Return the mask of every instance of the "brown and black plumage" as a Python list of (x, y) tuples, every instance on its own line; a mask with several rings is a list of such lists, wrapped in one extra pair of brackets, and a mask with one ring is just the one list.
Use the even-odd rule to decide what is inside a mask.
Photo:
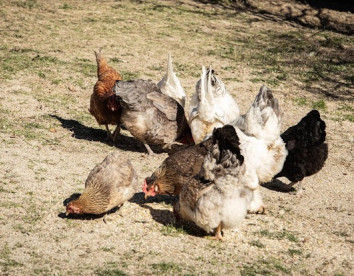
[(156, 194), (169, 195), (178, 195), (184, 185), (190, 181), (194, 176), (198, 175), (202, 167), (203, 161), (211, 145), (212, 141), (210, 137), (209, 139), (199, 144), (183, 149), (172, 154), (164, 160), (160, 167), (149, 177), (146, 178), (143, 189), (146, 198), (149, 196), (155, 196)]
[(188, 123), (186, 119), (183, 107), (175, 100), (168, 96), (163, 94), (158, 86), (151, 81), (147, 80), (135, 80), (133, 81), (117, 81), (113, 90), (122, 108), (121, 122), (134, 137), (143, 142), (149, 154), (153, 153), (148, 144), (162, 145), (165, 149), (178, 142), (185, 143), (194, 143)]
[(291, 187), (298, 182), (302, 181), (305, 177), (310, 176), (320, 171), (324, 165), (328, 155), (328, 146), (325, 142), (326, 134), (326, 124), (320, 117), (320, 113), (316, 110), (312, 110), (296, 125), (291, 127), (284, 132), (281, 136), (286, 145), (288, 152), (283, 168), (275, 177), (285, 177), (292, 182), (286, 187), (290, 190)]

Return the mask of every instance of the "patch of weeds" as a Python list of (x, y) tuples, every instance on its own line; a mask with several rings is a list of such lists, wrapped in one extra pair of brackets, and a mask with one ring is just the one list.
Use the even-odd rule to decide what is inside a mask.
[(157, 66), (148, 66), (148, 69), (155, 71), (162, 72), (160, 71), (164, 71), (165, 68), (163, 66), (159, 66), (155, 65)]
[(44, 268), (37, 268), (33, 270), (34, 275), (35, 274), (44, 275), (50, 275), (49, 270), (50, 269)]
[(162, 262), (160, 263), (156, 263), (151, 265), (151, 266), (155, 271), (155, 272), (163, 274), (170, 273), (172, 273), (181, 272), (182, 270), (178, 264), (170, 262)]
[(31, 9), (36, 7), (38, 6), (37, 1), (38, 0), (26, 0), (24, 1), (16, 1), (15, 3), (18, 7)]
[(41, 72), (38, 72), (38, 76), (43, 79), (47, 78), (46, 77), (45, 73)]
[(346, 120), (352, 122), (354, 122), (354, 108), (350, 105), (346, 104), (343, 104), (338, 108), (338, 112), (336, 113), (339, 118), (337, 119), (340, 120)]
[(127, 80), (126, 81), (137, 79), (139, 76), (139, 74), (135, 72), (125, 71), (121, 71), (121, 73), (123, 80)]
[(278, 272), (289, 274), (290, 270), (282, 265), (279, 260), (278, 260), (274, 258), (271, 258), (267, 259), (262, 259), (250, 265), (245, 265), (241, 271), (240, 271), (242, 276), (246, 276), (265, 275), (276, 275), (280, 273)]
[(186, 230), (182, 227), (177, 227), (171, 224), (166, 224), (168, 225), (164, 225), (160, 230), (161, 233), (166, 236), (178, 236), (180, 234), (187, 234)]
[(327, 106), (326, 108), (326, 104), (325, 101), (321, 99), (321, 100), (316, 101), (312, 102), (312, 107), (313, 109), (326, 110)]
[(23, 221), (31, 225), (35, 225), (38, 221), (42, 219), (42, 214), (39, 212), (42, 210), (39, 206), (34, 203), (32, 198), (31, 197), (29, 206), (26, 207), (26, 215), (22, 217)]
[(306, 106), (308, 102), (307, 103), (307, 98), (303, 97), (298, 97), (300, 98), (296, 98), (293, 100), (295, 104), (299, 105), (300, 106)]
[(12, 202), (0, 202), (0, 207), (7, 208), (18, 208), (22, 207), (22, 205), (18, 203)]
[(0, 252), (1, 265), (3, 269), (2, 272), (7, 271), (9, 267), (22, 266), (22, 264), (16, 261), (11, 259), (10, 256), (11, 252), (7, 244), (7, 242)]
[(297, 255), (302, 255), (302, 251), (297, 249), (288, 249), (288, 253), (292, 256)]
[(0, 187), (0, 193), (16, 193), (14, 191), (8, 190), (1, 186)]
[(113, 252), (111, 251), (115, 248), (113, 247), (105, 247), (101, 248), (103, 250), (101, 251), (108, 252)]
[(97, 69), (96, 64), (93, 64), (90, 60), (86, 59), (76, 59), (74, 63), (73, 62), (74, 70), (77, 72), (82, 74), (87, 77), (91, 77), (95, 75)]
[(267, 237), (273, 239), (277, 239), (279, 240), (286, 239), (292, 242), (298, 242), (298, 238), (292, 233), (284, 229), (283, 231), (279, 232), (271, 232), (268, 230), (262, 230), (259, 232), (261, 236)]
[(102, 276), (126, 276), (127, 274), (122, 271), (118, 269), (99, 269), (95, 271), (95, 275)]
[(59, 6), (59, 9), (70, 10), (68, 9), (73, 9), (73, 7), (66, 3), (62, 4), (64, 5)]
[(62, 81), (59, 79), (54, 79), (50, 82), (53, 84), (57, 85), (61, 83)]
[(30, 231), (23, 226), (24, 225), (19, 224), (15, 224), (13, 227), (14, 230), (17, 231), (21, 232), (23, 234), (27, 234), (32, 231)]
[(346, 232), (342, 231), (338, 231), (333, 233), (336, 235), (342, 237), (349, 237), (350, 235)]
[(116, 63), (120, 63), (124, 61), (118, 58), (114, 57), (112, 58), (110, 58), (110, 62)]
[(249, 244), (252, 246), (254, 246), (259, 248), (263, 248), (266, 246), (258, 240), (253, 240), (255, 241), (251, 241)]
[(335, 48), (343, 50), (344, 49), (343, 44), (343, 39), (336, 37), (330, 37), (327, 35), (325, 35), (325, 40), (321, 40), (319, 43), (321, 46), (329, 48)]

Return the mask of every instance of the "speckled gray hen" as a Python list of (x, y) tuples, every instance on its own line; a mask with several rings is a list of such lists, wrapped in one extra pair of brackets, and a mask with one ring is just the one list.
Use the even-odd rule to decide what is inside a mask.
[(113, 89), (122, 108), (121, 121), (134, 137), (143, 142), (149, 154), (153, 153), (148, 144), (162, 145), (165, 148), (169, 148), (177, 142), (186, 143), (194, 143), (188, 123), (185, 117), (185, 113), (183, 107), (176, 101), (170, 97), (163, 94), (156, 84), (148, 80), (135, 80), (133, 81), (117, 81)]

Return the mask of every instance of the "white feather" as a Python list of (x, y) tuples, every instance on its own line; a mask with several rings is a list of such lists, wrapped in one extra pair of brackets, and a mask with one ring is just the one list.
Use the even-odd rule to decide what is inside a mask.
[(184, 107), (185, 105), (185, 100), (186, 96), (183, 88), (179, 80), (173, 70), (172, 62), (172, 58), (169, 52), (168, 57), (167, 68), (166, 73), (163, 77), (158, 83), (157, 86), (161, 89), (162, 93), (169, 96), (174, 99), (180, 104)]

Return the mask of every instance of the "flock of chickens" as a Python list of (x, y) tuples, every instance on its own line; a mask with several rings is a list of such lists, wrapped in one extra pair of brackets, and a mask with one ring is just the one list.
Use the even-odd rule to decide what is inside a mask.
[[(165, 159), (158, 169), (145, 179), (143, 189), (146, 197), (158, 195), (178, 195), (178, 200), (173, 209), (176, 218), (191, 221), (208, 233), (213, 233), (216, 240), (223, 240), (222, 229), (238, 227), (248, 212), (255, 213), (264, 213), (265, 209), (260, 192), (260, 185), (279, 177), (286, 177), (292, 182), (287, 185), (288, 189), (305, 177), (315, 174), (323, 167), (328, 155), (328, 147), (325, 142), (326, 126), (317, 110), (312, 110), (296, 125), (281, 133), (282, 113), (277, 100), (267, 86), (262, 86), (249, 110), (242, 116), (234, 98), (228, 93), (222, 80), (216, 76), (214, 70), (203, 67), (201, 77), (196, 84), (196, 90), (190, 104), (189, 119), (185, 115), (185, 94), (180, 82), (173, 71), (171, 56), (168, 56), (168, 63), (166, 75), (156, 84), (149, 80), (141, 80), (123, 81), (121, 75), (108, 65), (100, 50), (96, 54), (98, 79), (91, 97), (89, 110), (99, 124), (106, 126), (108, 138), (116, 142), (121, 126), (128, 130), (135, 138), (143, 142), (149, 154), (154, 154), (149, 145), (160, 145), (164, 148), (171, 148), (172, 144), (185, 145)], [(136, 191), (137, 178), (131, 163), (122, 153), (115, 151), (108, 156), (90, 172), (85, 184), (85, 189), (80, 197), (68, 203), (66, 207), (66, 214), (102, 214), (122, 205), (133, 196)], [(112, 135), (109, 128), (110, 124), (117, 126)]]

